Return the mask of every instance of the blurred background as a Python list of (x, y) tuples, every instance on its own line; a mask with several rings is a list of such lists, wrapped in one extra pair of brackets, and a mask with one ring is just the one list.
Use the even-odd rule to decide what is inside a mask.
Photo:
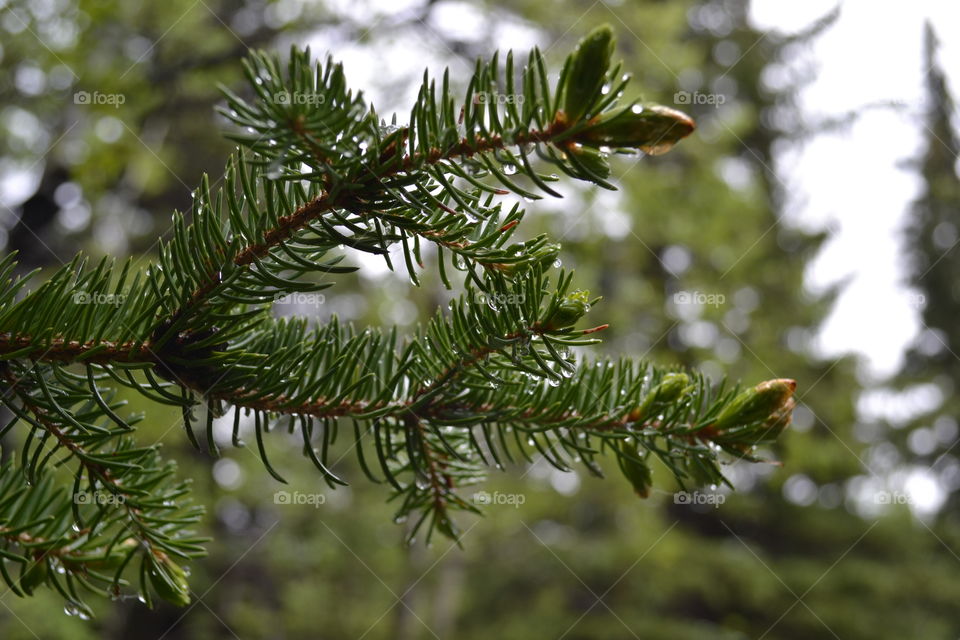
[[(623, 159), (614, 168), (617, 193), (563, 182), (566, 198), (529, 203), (523, 234), (546, 231), (563, 244), (562, 264), (576, 268), (579, 285), (605, 297), (591, 317), (612, 324), (597, 352), (643, 357), (752, 383), (774, 377), (796, 378), (800, 400), (792, 427), (768, 456), (781, 464), (731, 465), (735, 493), (718, 490), (709, 502), (686, 504), (667, 489), (639, 501), (626, 483), (532, 465), (493, 475), (484, 490), (515, 499), (487, 507), (485, 518), (461, 516), (463, 550), (445, 541), (406, 547), (385, 488), (367, 483), (348, 455), (337, 466), (353, 485), (331, 492), (281, 433), (272, 445), (293, 491), (324, 494), (322, 504), (277, 504), (277, 486), (250, 450), (228, 448), (216, 462), (191, 449), (166, 408), (151, 405), (141, 438), (161, 438), (209, 509), (210, 557), (192, 566), (193, 605), (149, 610), (137, 600), (94, 603), (98, 616), (89, 622), (64, 614), (59, 596), (45, 591), (31, 600), (0, 592), (1, 638), (310, 638), (583, 638), (954, 639), (960, 636), (960, 479), (956, 387), (960, 380), (960, 212), (956, 96), (960, 79), (960, 22), (955, 2), (835, 2), (598, 0), (475, 2), (443, 0), (173, 0), (143, 4), (114, 0), (0, 0), (0, 250), (21, 252), (21, 269), (55, 269), (78, 251), (149, 260), (175, 209), (186, 210), (203, 171), (219, 179), (230, 147), (220, 134), (217, 83), (243, 91), (240, 59), (249, 47), (283, 51), (296, 42), (344, 61), (348, 76), (383, 113), (405, 119), (424, 66), (464, 82), (476, 56), (539, 45), (556, 69), (579, 38), (600, 23), (611, 23), (636, 96), (685, 110), (699, 122), (697, 132), (667, 156)], [(433, 278), (419, 291), (379, 261), (351, 254), (365, 268), (320, 296), (293, 301), (278, 311), (410, 328), (447, 298)]]

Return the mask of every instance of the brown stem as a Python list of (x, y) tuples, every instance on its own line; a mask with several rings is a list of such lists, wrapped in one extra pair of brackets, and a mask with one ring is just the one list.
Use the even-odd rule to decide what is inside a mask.
[[(32, 402), (29, 395), (21, 393), (18, 396), (26, 409), (32, 413), (37, 421), (50, 433), (55, 437), (59, 444), (71, 452), (88, 472), (100, 479), (103, 484), (112, 487), (111, 491), (116, 495), (125, 495), (120, 483), (108, 469), (97, 463), (90, 461), (86, 450), (67, 436), (61, 429), (48, 418), (48, 414), (46, 410)], [(132, 534), (153, 553), (157, 553), (139, 518), (139, 510), (132, 506), (124, 499), (122, 505), (128, 516), (128, 526), (132, 524), (138, 530)], [(0, 374), (11, 389), (15, 389), (21, 381), (5, 369)]]
[(127, 363), (150, 362), (155, 360), (148, 343), (137, 344), (133, 342), (118, 343), (109, 341), (91, 342), (68, 341), (57, 337), (44, 344), (34, 344), (31, 336), (3, 334), (0, 338), (0, 357), (33, 346), (40, 354), (39, 359), (64, 363), (73, 362), (93, 348), (102, 347), (97, 353), (85, 360), (89, 363), (103, 364), (110, 362), (123, 362)]
[[(512, 145), (548, 142), (565, 131), (569, 126), (561, 119), (557, 119), (544, 130), (534, 130), (518, 134), (510, 142), (497, 135), (488, 138), (476, 137), (472, 143), (466, 138), (444, 150), (435, 147), (425, 154), (406, 155), (398, 165), (375, 177), (379, 180), (403, 172), (408, 172), (426, 164), (435, 164), (442, 160), (457, 157), (468, 157)], [(296, 232), (326, 212), (347, 206), (357, 198), (354, 194), (334, 198), (327, 190), (290, 214), (279, 218), (279, 224), (266, 232), (261, 240), (239, 250), (232, 262), (239, 266), (248, 265), (268, 254), (270, 250), (288, 239)], [(217, 286), (217, 281), (212, 279), (194, 292), (188, 307), (199, 303)], [(309, 142), (305, 131), (294, 122), (294, 130)], [(316, 149), (318, 163), (323, 157)], [(310, 143), (311, 148), (316, 147)]]

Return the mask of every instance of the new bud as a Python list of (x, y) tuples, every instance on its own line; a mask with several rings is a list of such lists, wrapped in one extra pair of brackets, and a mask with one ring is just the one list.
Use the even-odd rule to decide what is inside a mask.
[(634, 106), (611, 112), (598, 118), (596, 124), (587, 128), (575, 136), (576, 141), (589, 146), (605, 146), (617, 148), (638, 148), (649, 155), (659, 155), (667, 152), (678, 142), (694, 131), (695, 123), (690, 117), (677, 110), (658, 105), (644, 107)]
[(160, 597), (177, 606), (187, 606), (190, 602), (190, 596), (189, 587), (184, 570), (176, 563), (165, 556), (151, 564), (148, 573), (151, 584)]
[(554, 331), (572, 326), (590, 310), (589, 299), (589, 292), (578, 290), (562, 298), (560, 303), (544, 320), (542, 324), (543, 328), (548, 331)]
[(778, 425), (781, 431), (789, 422), (789, 417), (793, 404), (792, 396), (796, 388), (796, 381), (789, 379), (773, 379), (761, 383), (756, 386), (741, 393), (722, 411), (713, 426), (718, 431), (759, 422), (768, 422), (771, 427)]
[(660, 383), (653, 388), (644, 398), (640, 405), (631, 411), (627, 417), (627, 422), (638, 422), (653, 414), (655, 409), (658, 410), (662, 405), (675, 402), (691, 390), (689, 376), (681, 372), (675, 372), (664, 375)]
[(796, 401), (791, 397), (780, 409), (772, 414), (765, 423), (766, 429), (764, 433), (764, 438), (771, 440), (775, 440), (788, 427), (792, 420), (792, 412), (796, 405)]
[(581, 40), (574, 52), (570, 56), (565, 80), (564, 111), (568, 122), (574, 123), (581, 119), (599, 96), (608, 70), (615, 43), (612, 31), (607, 24), (594, 30)]

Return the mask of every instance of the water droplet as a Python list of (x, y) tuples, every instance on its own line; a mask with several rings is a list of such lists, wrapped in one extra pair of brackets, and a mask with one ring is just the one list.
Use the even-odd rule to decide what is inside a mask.
[(89, 620), (90, 618), (88, 614), (80, 607), (74, 603), (68, 602), (64, 607), (64, 612), (69, 616), (73, 616), (77, 617), (82, 620)]
[(513, 175), (517, 173), (518, 169), (516, 165), (510, 163), (503, 165), (503, 172), (507, 175)]
[(562, 261), (559, 259), (558, 259), (553, 262), (553, 266), (554, 268), (558, 268), (562, 267)]
[(408, 516), (404, 515), (399, 515), (395, 517), (394, 517), (393, 521), (397, 524), (402, 524), (406, 522), (408, 518)]

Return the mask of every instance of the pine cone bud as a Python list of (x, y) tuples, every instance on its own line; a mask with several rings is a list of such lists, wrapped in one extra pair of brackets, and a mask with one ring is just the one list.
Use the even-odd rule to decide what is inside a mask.
[(565, 296), (558, 306), (545, 318), (542, 324), (543, 329), (550, 331), (554, 331), (572, 326), (590, 310), (589, 299), (589, 292), (578, 290), (566, 296)]
[(656, 405), (661, 405), (674, 402), (690, 391), (689, 376), (681, 372), (675, 372), (664, 375), (660, 383), (647, 394), (641, 404), (630, 412), (627, 417), (627, 422), (638, 422), (648, 417)]
[(177, 606), (185, 606), (189, 604), (191, 599), (185, 571), (176, 563), (165, 556), (150, 566), (148, 573), (152, 586), (160, 597)]
[(764, 433), (764, 437), (771, 440), (775, 440), (788, 427), (792, 420), (792, 412), (796, 405), (796, 401), (791, 396), (779, 410), (772, 414), (765, 423), (766, 429)]
[(643, 107), (636, 105), (617, 111), (611, 112), (600, 117), (595, 124), (575, 136), (576, 141), (589, 146), (607, 146), (617, 148), (638, 148), (650, 155), (659, 155), (667, 152), (679, 141), (694, 131), (695, 123), (691, 118), (677, 110), (658, 105)]
[(574, 123), (581, 119), (600, 94), (609, 66), (615, 43), (611, 28), (607, 24), (595, 29), (581, 40), (569, 59), (568, 74), (565, 80), (564, 112), (569, 123)]
[(796, 387), (796, 381), (789, 379), (773, 379), (761, 383), (756, 386), (741, 393), (722, 411), (713, 426), (715, 430), (722, 431), (728, 428), (773, 420), (773, 425), (782, 424), (781, 431), (789, 422), (789, 417), (793, 404), (792, 396)]

